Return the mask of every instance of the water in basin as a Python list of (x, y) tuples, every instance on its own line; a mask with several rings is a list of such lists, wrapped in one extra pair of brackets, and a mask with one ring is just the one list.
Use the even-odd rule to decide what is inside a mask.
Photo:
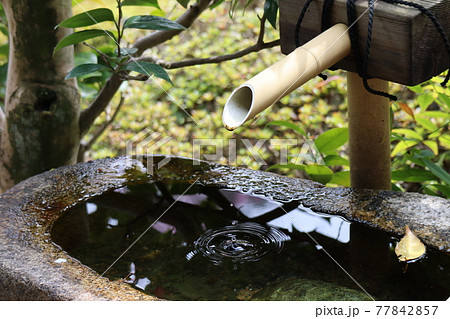
[(144, 182), (113, 190), (83, 202), (69, 209), (53, 226), (52, 234), (53, 240), (75, 258), (112, 280), (121, 280), (148, 294), (171, 300), (372, 300), (446, 300), (450, 294), (449, 256), (430, 250), (422, 261), (406, 265), (398, 261), (393, 249), (398, 238), (351, 223), (340, 217), (321, 214), (304, 207), (295, 202), (277, 202), (262, 196), (217, 187), (177, 182)]

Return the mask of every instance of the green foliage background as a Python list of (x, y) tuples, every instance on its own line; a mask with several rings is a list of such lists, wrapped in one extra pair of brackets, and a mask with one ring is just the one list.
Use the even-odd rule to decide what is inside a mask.
[[(325, 83), (317, 77), (277, 103), (257, 118), (231, 133), (223, 128), (221, 117), (223, 106), (233, 89), (283, 57), (278, 47), (236, 60), (215, 64), (196, 66), (167, 71), (173, 84), (158, 78), (151, 78), (145, 82), (131, 81), (124, 83), (121, 88), (121, 93), (126, 99), (119, 116), (87, 153), (88, 160), (125, 154), (127, 141), (140, 131), (149, 129), (171, 138), (163, 147), (173, 155), (193, 157), (193, 139), (217, 139), (219, 145), (223, 145), (223, 156), (216, 161), (225, 164), (244, 165), (254, 169), (269, 169), (283, 174), (312, 179), (331, 186), (349, 186), (349, 169), (347, 151), (346, 81), (344, 71), (327, 71), (328, 79)], [(409, 88), (398, 84), (391, 84), (391, 92), (400, 99), (391, 105), (392, 127), (392, 174), (393, 190), (416, 191), (450, 198), (450, 136), (448, 127), (450, 120), (450, 89), (441, 87), (442, 75), (418, 86)], [(204, 13), (192, 27), (170, 41), (152, 50), (151, 54), (168, 61), (174, 61), (232, 53), (255, 43), (259, 29), (259, 18), (263, 12), (263, 1), (248, 2), (244, 11), (237, 1), (226, 1), (215, 8)], [(151, 14), (174, 19), (183, 12), (184, 8), (173, 0), (159, 0), (159, 7), (126, 7), (124, 14), (130, 16), (134, 14)], [(104, 69), (78, 78), (84, 105), (88, 105), (109, 74)], [(288, 164), (280, 165), (280, 149), (270, 144), (269, 139), (295, 139), (299, 143), (289, 147)], [(97, 54), (85, 46), (76, 45), (76, 64), (97, 63)], [(252, 159), (250, 151), (240, 142), (246, 138), (254, 145), (261, 140), (267, 140), (262, 147), (253, 149), (266, 161), (264, 165)], [(114, 11), (115, 0), (86, 0), (81, 2), (84, 9), (107, 7)], [(111, 117), (120, 98), (118, 95), (102, 116), (98, 119), (90, 132), (94, 132)], [(95, 39), (91, 42), (97, 49), (112, 55), (115, 47), (112, 41)], [(230, 163), (228, 151), (228, 139), (236, 139), (238, 149), (236, 162)], [(122, 46), (132, 43), (135, 38), (149, 31), (134, 30), (124, 34)], [(265, 40), (270, 41), (279, 37), (277, 29), (267, 27)], [(206, 154), (216, 154), (217, 148), (211, 147), (201, 150)], [(312, 142), (311, 153), (305, 154), (305, 142)], [(83, 12), (78, 5), (74, 4), (75, 13)], [(233, 19), (230, 16), (230, 8), (234, 9)]]

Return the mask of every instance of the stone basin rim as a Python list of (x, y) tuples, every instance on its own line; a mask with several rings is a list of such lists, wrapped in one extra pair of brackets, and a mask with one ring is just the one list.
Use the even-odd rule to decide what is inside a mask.
[[(92, 161), (59, 168), (32, 177), (20, 183), (0, 196), (0, 239), (3, 244), (0, 250), (0, 299), (23, 300), (157, 300), (157, 298), (144, 294), (122, 282), (114, 282), (102, 277), (70, 256), (51, 241), (49, 231), (54, 221), (68, 208), (83, 200), (100, 194), (108, 190), (121, 187), (129, 182), (129, 178), (142, 179), (149, 178), (143, 171), (143, 161), (153, 160), (157, 163), (164, 159), (170, 160), (165, 168), (175, 170), (178, 161), (189, 159), (174, 156), (136, 157), (123, 156)], [(263, 193), (267, 187), (290, 187), (295, 198), (304, 205), (318, 211), (342, 216), (350, 220), (358, 222), (399, 235), (402, 234), (402, 221), (397, 218), (389, 220), (379, 210), (389, 210), (395, 214), (412, 212), (411, 207), (416, 202), (425, 202), (424, 207), (430, 206), (433, 219), (443, 218), (444, 231), (450, 219), (450, 201), (427, 195), (402, 193), (387, 191), (357, 190), (350, 188), (329, 188), (314, 182), (244, 168), (224, 166), (203, 161), (197, 161), (204, 171), (193, 169), (177, 176), (181, 180), (192, 181), (196, 179), (203, 183), (219, 185), (231, 188), (239, 186), (252, 187), (254, 192), (258, 194)], [(450, 227), (435, 240), (426, 232), (417, 234), (428, 246), (446, 252), (450, 251), (448, 242)], [(290, 199), (283, 190), (272, 196), (278, 199)], [(418, 223), (429, 231), (440, 225), (427, 225)], [(376, 225), (380, 221), (386, 222), (384, 228)], [(392, 205), (400, 205), (397, 210), (393, 210)], [(415, 214), (409, 223), (418, 218)], [(410, 204), (402, 207), (402, 201)], [(66, 260), (61, 263), (55, 263), (56, 260)], [(237, 183), (231, 184), (235, 176)]]

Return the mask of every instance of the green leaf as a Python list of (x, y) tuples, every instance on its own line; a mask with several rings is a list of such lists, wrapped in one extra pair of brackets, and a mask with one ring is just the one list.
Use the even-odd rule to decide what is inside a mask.
[(0, 32), (6, 36), (8, 36), (8, 27), (7, 29), (6, 25), (2, 24), (0, 24)]
[(450, 107), (450, 97), (448, 95), (440, 93), (438, 93), (439, 99), (440, 101), (441, 99), (442, 103), (448, 107)]
[(210, 10), (212, 10), (221, 5), (225, 0), (217, 0), (213, 2), (210, 6)]
[(440, 118), (449, 119), (450, 121), (450, 113), (442, 111), (428, 111), (420, 113), (420, 116), (425, 117), (429, 117)]
[(450, 149), (450, 136), (448, 135), (443, 135), (439, 137), (438, 140), (441, 145), (442, 146), (446, 148), (446, 149)]
[(410, 169), (406, 169), (396, 170), (392, 171), (391, 175), (391, 179), (396, 181), (415, 182), (422, 182), (432, 180), (436, 180), (436, 177), (429, 171), (427, 171), (422, 169), (412, 168)]
[(162, 17), (150, 15), (141, 15), (139, 16), (134, 16), (129, 18), (125, 21), (124, 28), (133, 28), (151, 30), (183, 30), (187, 28), (174, 21)]
[(450, 185), (450, 174), (445, 171), (445, 170), (437, 165), (427, 158), (423, 158), (423, 161), (428, 168), (429, 168), (432, 173), (444, 182)]
[(419, 114), (416, 118), (416, 122), (420, 124), (421, 126), (427, 130), (427, 131), (432, 132), (436, 131), (439, 128), (434, 124), (430, 121), (431, 120), (425, 118), (420, 115)]
[(417, 86), (408, 87), (409, 89), (410, 90), (415, 93), (418, 94), (423, 93), (423, 89), (421, 85), (417, 85)]
[[(137, 52), (138, 50), (139, 49), (132, 47), (128, 47), (130, 48), (120, 48), (120, 53), (122, 56), (126, 56), (131, 55)], [(117, 48), (115, 51), (115, 52), (117, 56), (118, 51)]]
[(328, 182), (331, 184), (335, 184), (347, 187), (350, 187), (350, 172), (348, 171), (340, 171), (334, 173), (331, 180)]
[(391, 185), (392, 191), (396, 191), (400, 192), (405, 191), (403, 190), (398, 186), (394, 183), (391, 183)]
[(445, 185), (437, 184), (432, 184), (427, 186), (432, 187), (436, 189), (443, 194), (446, 198), (450, 198), (450, 187)]
[(297, 169), (305, 171), (304, 170), (304, 166), (306, 165), (302, 165), (291, 163), (288, 163), (284, 164), (276, 164), (271, 166), (266, 170), (281, 169)]
[(426, 110), (427, 108), (434, 100), (433, 96), (429, 94), (422, 94), (417, 97), (417, 101), (419, 105), (422, 110)]
[(393, 129), (392, 132), (395, 133), (400, 134), (406, 137), (407, 138), (420, 141), (421, 139), (422, 141), (422, 137), (420, 134), (413, 130), (409, 129)]
[(411, 152), (414, 156), (414, 157), (419, 159), (426, 158), (432, 158), (434, 156), (433, 152), (428, 150), (412, 149)]
[(160, 10), (161, 10), (157, 0), (125, 0), (122, 2), (122, 6), (149, 6), (154, 7)]
[(437, 156), (439, 153), (438, 149), (438, 145), (436, 141), (428, 140), (424, 141), (423, 140), (423, 145), (424, 144), (429, 148), (430, 148), (433, 153), (433, 154)]
[(327, 131), (323, 133), (314, 140), (315, 144), (321, 154), (327, 154), (334, 151), (339, 147), (345, 144), (348, 140), (348, 128), (335, 128)]
[(322, 165), (304, 165), (304, 170), (312, 180), (324, 184), (328, 183), (332, 178), (333, 177), (333, 173), (331, 169), (326, 166)]
[(77, 66), (70, 71), (65, 78), (66, 79), (70, 79), (70, 78), (82, 76), (87, 74), (102, 70), (106, 70), (109, 68), (105, 66), (106, 65), (87, 63), (89, 64), (82, 64), (78, 66)]
[(5, 85), (6, 85), (7, 77), (8, 66), (8, 62), (7, 62), (0, 66), (0, 84)]
[(324, 184), (328, 183), (332, 179), (333, 173), (331, 169), (326, 166), (314, 164), (310, 165), (301, 165), (290, 163), (280, 164), (273, 165), (266, 170), (279, 169), (296, 169), (301, 170), (306, 172), (311, 179), (317, 182)]
[(335, 165), (349, 166), (349, 160), (337, 155), (329, 155), (324, 158), (324, 161), (327, 166), (337, 166)]
[(165, 80), (172, 84), (173, 84), (171, 80), (165, 70), (160, 66), (156, 64), (144, 61), (132, 61), (123, 67), (124, 70), (134, 71), (143, 74), (149, 75), (153, 74), (157, 77)]
[(55, 52), (62, 48), (66, 47), (70, 45), (76, 44), (86, 40), (102, 36), (107, 36), (111, 37), (115, 39), (114, 35), (111, 32), (98, 29), (93, 29), (89, 30), (85, 30), (73, 33), (63, 38), (56, 46), (54, 50), (54, 52)]
[(265, 0), (264, 7), (264, 12), (267, 19), (274, 29), (276, 29), (277, 15), (279, 6), (278, 4), (278, 0)]
[(0, 46), (0, 55), (7, 57), (9, 56), (9, 43), (5, 43), (1, 45)]
[(292, 129), (296, 131), (301, 134), (301, 135), (306, 136), (306, 133), (300, 128), (296, 125), (292, 123), (293, 122), (278, 120), (280, 121), (272, 121), (266, 124), (266, 126), (272, 125), (273, 126), (281, 126)]
[(401, 153), (414, 146), (420, 143), (420, 141), (414, 140), (406, 140), (398, 142), (391, 153), (391, 157), (393, 157), (400, 153)]
[(98, 8), (100, 9), (95, 9), (82, 13), (78, 14), (67, 19), (62, 22), (55, 27), (60, 27), (71, 28), (84, 27), (96, 24), (101, 22), (108, 21), (114, 21), (114, 16), (113, 12), (109, 9), (105, 8)]
[(177, 2), (185, 8), (187, 8), (188, 4), (189, 4), (190, 0), (177, 0)]

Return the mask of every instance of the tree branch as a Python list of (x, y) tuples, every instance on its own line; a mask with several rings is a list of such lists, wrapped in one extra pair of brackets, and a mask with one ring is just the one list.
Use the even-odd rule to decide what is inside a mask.
[[(146, 36), (140, 38), (134, 43), (133, 47), (138, 49), (136, 56), (141, 56), (145, 50), (156, 46), (165, 42), (169, 40), (180, 33), (184, 30), (168, 30), (166, 31), (160, 31), (154, 32)], [(192, 25), (195, 20), (199, 17), (201, 13), (207, 9), (213, 2), (212, 0), (199, 0), (196, 4), (192, 5), (187, 9), (185, 13), (175, 20), (178, 23), (182, 25), (187, 29)]]
[(166, 69), (174, 69), (198, 65), (207, 64), (218, 63), (235, 59), (240, 58), (251, 53), (258, 52), (262, 50), (274, 47), (280, 45), (280, 39), (265, 43), (257, 43), (251, 46), (239, 51), (229, 54), (219, 56), (215, 56), (206, 58), (201, 58), (191, 59), (183, 61), (170, 62), (154, 57), (148, 56), (144, 56), (136, 60), (138, 61), (145, 61), (154, 63), (159, 65)]
[(158, 57), (144, 56), (136, 60), (138, 61), (145, 61), (154, 63), (159, 65), (166, 69), (174, 69), (198, 65), (207, 64), (218, 63), (231, 60), (240, 58), (249, 54), (280, 45), (280, 39), (276, 40), (266, 43), (264, 42), (265, 26), (266, 17), (264, 14), (260, 19), (260, 23), (259, 34), (257, 40), (255, 44), (244, 49), (233, 53), (224, 55), (216, 56), (205, 58), (198, 58), (186, 60), (184, 61), (170, 62), (157, 58)]
[(89, 107), (81, 112), (79, 124), (80, 124), (80, 134), (82, 138), (85, 135), (94, 122), (97, 117), (103, 112), (119, 88), (123, 80), (119, 78), (116, 74), (112, 74), (108, 81), (105, 84)]
[[(85, 135), (96, 119), (105, 109), (120, 86), (123, 81), (119, 76), (113, 74), (88, 108), (81, 112), (79, 124), (81, 137)], [(157, 31), (147, 36), (137, 39), (133, 46), (139, 50), (134, 54), (137, 57), (141, 56), (145, 50), (165, 42), (182, 32), (184, 30), (168, 30), (164, 31)], [(189, 28), (200, 15), (204, 11), (209, 7), (212, 2), (211, 0), (200, 0), (195, 4), (191, 6), (175, 21), (187, 28)]]
[(121, 94), (119, 103), (114, 111), (113, 115), (108, 119), (106, 119), (102, 126), (94, 133), (90, 140), (85, 143), (82, 142), (80, 145), (78, 157), (78, 162), (79, 162), (83, 161), (83, 157), (85, 152), (91, 148), (92, 146), (97, 140), (104, 132), (115, 120), (125, 100), (123, 94)]

